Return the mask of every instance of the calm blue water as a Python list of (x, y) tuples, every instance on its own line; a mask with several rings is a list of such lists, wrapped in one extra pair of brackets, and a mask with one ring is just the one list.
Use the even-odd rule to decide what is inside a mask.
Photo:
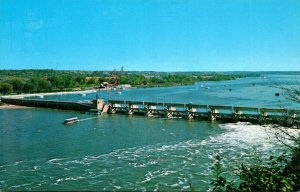
[[(278, 154), (283, 148), (273, 140), (271, 126), (263, 127), (246, 123), (237, 123), (221, 124), (195, 121), (175, 120), (169, 120), (134, 116), (130, 117), (123, 115), (106, 115), (96, 118), (90, 115), (78, 112), (31, 108), (29, 109), (10, 109), (0, 110), (0, 188), (15, 190), (72, 190), (76, 189), (87, 190), (189, 190), (189, 182), (198, 190), (208, 190), (212, 175), (211, 168), (216, 154), (220, 154), (223, 158), (225, 167), (229, 172), (237, 164), (250, 161), (253, 156), (265, 158), (269, 154)], [(222, 104), (240, 106), (252, 106), (275, 107), (283, 106), (293, 108), (299, 108), (299, 105), (286, 99), (280, 89), (273, 87), (277, 84), (290, 86), (297, 84), (298, 76), (278, 75), (270, 75), (265, 78), (246, 78), (233, 81), (213, 82), (203, 82), (190, 86), (186, 86), (124, 90), (120, 96), (112, 91), (99, 91), (98, 95), (105, 99), (144, 100), (151, 101), (188, 102), (207, 104)], [(67, 95), (46, 97), (43, 99), (76, 100), (87, 100), (95, 98), (95, 93), (84, 95)], [(94, 118), (71, 125), (62, 125), (63, 120), (76, 115), (81, 119), (92, 117)], [(275, 91), (281, 93), (279, 97), (274, 96)]]
[[(149, 88), (129, 89), (122, 91), (122, 94), (118, 94), (114, 91), (100, 91), (83, 96), (79, 94), (71, 95), (47, 96), (43, 99), (72, 100), (88, 100), (95, 99), (97, 93), (101, 98), (108, 99), (133, 100), (150, 101), (180, 102), (187, 103), (192, 102), (202, 104), (218, 104), (239, 106), (275, 107), (300, 108), (300, 105), (289, 101), (284, 93), (280, 88), (276, 88), (276, 86), (288, 87), (299, 84), (300, 76), (294, 75), (265, 75), (266, 78), (254, 77), (256, 78), (243, 78), (232, 81), (210, 82), (199, 82), (194, 85), (186, 86), (169, 87)], [(274, 96), (275, 93), (280, 93), (279, 97)]]

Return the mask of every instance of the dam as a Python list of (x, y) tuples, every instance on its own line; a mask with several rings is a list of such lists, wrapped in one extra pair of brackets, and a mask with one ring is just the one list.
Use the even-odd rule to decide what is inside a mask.
[(150, 117), (157, 117), (169, 119), (203, 120), (212, 122), (216, 121), (227, 122), (248, 122), (260, 124), (278, 124), (291, 127), (292, 126), (299, 127), (300, 121), (299, 116), (300, 110), (287, 109), (283, 108), (262, 108), (238, 106), (215, 105), (211, 105), (188, 103), (178, 103), (156, 102), (138, 101), (116, 100), (109, 100), (105, 101), (97, 98), (91, 102), (82, 103), (82, 102), (47, 100), (41, 100), (7, 97), (2, 97), (1, 100), (4, 103), (23, 106), (45, 108), (82, 111), (91, 112), (99, 114), (105, 114), (103, 113), (114, 114), (136, 115)]
[[(116, 94), (114, 90), (92, 92), (83, 96), (79, 93), (61, 95), (57, 93), (49, 96), (43, 93), (39, 93), (35, 96), (22, 95), (26, 99), (81, 102), (90, 101), (82, 104), (90, 106), (86, 109), (53, 109), (29, 107), (24, 108), (12, 107), (7, 106), (0, 110), (1, 145), (2, 186), (11, 190), (25, 190), (24, 184), (30, 190), (70, 190), (70, 186), (86, 186), (86, 190), (93, 190), (97, 189), (105, 191), (120, 190), (156, 190), (157, 183), (157, 190), (190, 190), (186, 187), (190, 181), (195, 184), (197, 191), (208, 191), (212, 175), (210, 171), (214, 162), (213, 155), (219, 153), (222, 157), (225, 167), (232, 167), (239, 166), (241, 162), (256, 162), (257, 158), (262, 158), (267, 163), (270, 155), (279, 156), (287, 149), (276, 140), (277, 124), (258, 125), (258, 118), (264, 108), (283, 110), (276, 113), (268, 112), (266, 119), (270, 119), (273, 115), (284, 116), (289, 115), (295, 109), (300, 109), (300, 104), (290, 100), (279, 90), (271, 86), (274, 82), (292, 84), (296, 76), (290, 76), (290, 81), (286, 80), (286, 76), (274, 77), (267, 76), (267, 78), (252, 78), (226, 82), (202, 82), (194, 86), (164, 87), (128, 89), (122, 90), (122, 94)], [(96, 93), (111, 109), (100, 116), (85, 112), (95, 108), (91, 100), (96, 99)], [(167, 104), (185, 104), (186, 109), (190, 106), (193, 119), (187, 120), (187, 114), (183, 107), (178, 106), (168, 119), (165, 110)], [(233, 106), (226, 109), (217, 109), (216, 119), (212, 123), (208, 117), (210, 109), (218, 106)], [(64, 119), (77, 116), (80, 121), (74, 124), (67, 125), (63, 124)], [(229, 123), (234, 120), (232, 114), (240, 115), (237, 123)], [(23, 180), (29, 173), (31, 180)], [(146, 107), (149, 112), (149, 117), (144, 113)], [(240, 107), (247, 107), (241, 108), (239, 113), (234, 111)], [(298, 121), (298, 114), (296, 110), (296, 115), (295, 121)], [(297, 130), (288, 129), (289, 132), (297, 132)], [(280, 93), (279, 97), (275, 96), (276, 91)], [(134, 103), (138, 106), (128, 106)], [(14, 94), (10, 98), (17, 98)], [(120, 189), (113, 187), (120, 185)], [(227, 90), (232, 87), (231, 93)], [(248, 120), (254, 123), (243, 122)], [(38, 95), (44, 95), (43, 99)], [(88, 118), (91, 120), (81, 121)]]

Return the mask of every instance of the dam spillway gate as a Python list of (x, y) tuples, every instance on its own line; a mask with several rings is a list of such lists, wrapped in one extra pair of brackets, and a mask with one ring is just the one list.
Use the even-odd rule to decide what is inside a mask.
[(177, 118), (189, 120), (198, 120), (230, 122), (249, 122), (261, 124), (279, 124), (287, 126), (294, 126), (299, 127), (300, 123), (300, 110), (277, 108), (262, 108), (238, 106), (214, 105), (197, 104), (189, 103), (179, 103), (157, 102), (137, 101), (115, 100), (109, 100), (105, 102), (103, 99), (97, 99), (90, 103), (83, 103), (68, 101), (39, 100), (18, 98), (2, 97), (1, 100), (3, 103), (33, 107), (50, 108), (67, 110), (90, 111), (100, 114), (106, 113), (111, 114), (141, 115), (148, 117), (160, 117), (170, 119), (175, 119)]

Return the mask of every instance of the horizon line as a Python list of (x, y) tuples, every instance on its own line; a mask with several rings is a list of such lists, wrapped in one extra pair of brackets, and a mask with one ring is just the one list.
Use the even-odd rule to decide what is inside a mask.
[[(163, 72), (168, 73), (187, 72), (300, 72), (300, 70), (277, 70), (273, 71), (269, 70), (223, 70), (225, 71), (221, 70), (195, 70), (177, 71), (165, 71), (147, 70), (125, 70), (123, 71), (130, 72)], [(111, 69), (93, 70), (75, 69), (62, 69), (44, 68), (26, 68), (22, 69), (0, 69), (0, 71), (7, 71), (11, 70), (20, 71), (25, 70), (23, 71), (30, 70), (42, 71), (44, 70), (63, 71), (87, 71), (85, 72), (94, 71), (112, 71), (118, 68)]]

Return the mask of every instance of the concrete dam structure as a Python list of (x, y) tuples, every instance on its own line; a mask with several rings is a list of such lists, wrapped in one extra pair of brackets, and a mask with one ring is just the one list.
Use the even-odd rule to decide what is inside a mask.
[(129, 115), (143, 115), (149, 117), (153, 116), (157, 116), (165, 118), (181, 118), (189, 120), (195, 119), (196, 120), (216, 121), (229, 122), (236, 122), (240, 121), (245, 122), (249, 122), (261, 124), (273, 124), (275, 123), (287, 126), (297, 126), (298, 128), (300, 117), (299, 119), (300, 110), (296, 110), (268, 108), (245, 107), (218, 105), (209, 105), (197, 104), (187, 103), (189, 104), (177, 103), (153, 102), (133, 101), (108, 100), (109, 107), (108, 112), (112, 114), (117, 113), (121, 113)]
[(113, 100), (109, 100), (106, 102), (102, 99), (97, 99), (90, 103), (84, 103), (65, 101), (42, 100), (11, 98), (13, 97), (2, 97), (1, 100), (4, 103), (23, 106), (47, 108), (84, 111), (97, 112), (97, 114), (101, 114), (105, 113), (112, 114), (140, 115), (148, 117), (158, 117), (171, 119), (202, 120), (210, 121), (235, 122), (241, 121), (244, 122), (249, 122), (261, 124), (279, 124), (287, 126), (295, 126), (299, 127), (300, 117), (299, 119), (300, 110), (296, 110), (276, 108), (267, 108), (245, 107), (234, 106), (216, 105), (208, 105), (188, 103), (175, 103), (157, 102), (135, 101)]
[[(102, 106), (97, 106), (97, 100), (94, 100), (93, 103), (84, 103), (67, 101), (47, 100), (40, 100), (28, 99), (12, 98), (6, 97), (2, 97), (1, 100), (1, 102), (14, 105), (26, 106), (30, 107), (49, 108), (54, 109), (71, 110), (82, 111), (86, 111), (98, 108)], [(100, 100), (99, 103), (100, 105)]]

